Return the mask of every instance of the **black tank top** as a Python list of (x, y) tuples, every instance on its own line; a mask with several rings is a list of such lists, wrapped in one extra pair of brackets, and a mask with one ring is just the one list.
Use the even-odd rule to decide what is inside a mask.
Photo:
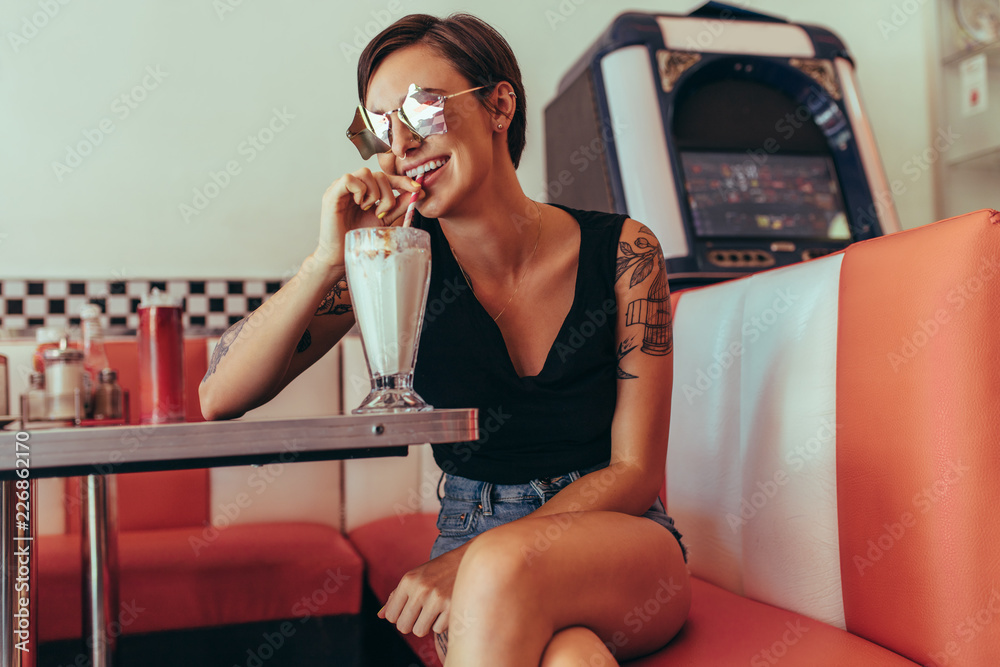
[(414, 377), (414, 389), (435, 408), (479, 408), (479, 438), (473, 442), (433, 445), (435, 460), (446, 473), (499, 484), (515, 484), (593, 466), (610, 458), (612, 419), (616, 403), (616, 304), (614, 281), (618, 242), (626, 216), (576, 210), (559, 206), (577, 220), (581, 229), (580, 253), (574, 301), (538, 376), (518, 377), (499, 327), (478, 301), (465, 280), (436, 219), (418, 218), (413, 224), (430, 232), (432, 252), (431, 280)]

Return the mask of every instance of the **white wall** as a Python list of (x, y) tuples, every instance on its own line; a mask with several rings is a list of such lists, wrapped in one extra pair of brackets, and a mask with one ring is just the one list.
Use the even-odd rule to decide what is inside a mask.
[[(529, 98), (529, 143), (519, 174), (529, 196), (544, 195), (542, 112), (566, 69), (618, 13), (629, 9), (684, 13), (700, 3), (665, 0), (512, 0), (502, 3), (460, 3), (443, 0), (386, 0), (359, 2), (209, 0), (144, 3), (110, 0), (89, 3), (66, 0), (6, 0), (0, 7), (0, 147), (0, 277), (67, 278), (277, 277), (289, 275), (313, 248), (321, 194), (339, 174), (363, 165), (343, 135), (356, 101), (354, 40), (409, 12), (473, 11), (497, 27), (510, 41), (521, 62)], [(844, 39), (856, 59), (862, 88), (890, 180), (903, 179), (907, 187), (897, 204), (906, 228), (934, 220), (930, 173), (912, 183), (904, 170), (911, 157), (927, 148), (934, 133), (928, 108), (926, 29), (934, 11), (927, 2), (888, 33), (880, 19), (893, 26), (895, 1), (845, 0), (835, 3), (753, 0), (748, 7), (830, 27)], [(203, 190), (228, 164), (238, 171), (199, 214), (185, 220), (178, 207), (195, 205), (194, 189)], [(273, 121), (273, 141), (256, 154), (246, 143), (249, 135), (268, 134)], [(96, 144), (87, 155), (67, 163), (67, 151), (81, 143)]]

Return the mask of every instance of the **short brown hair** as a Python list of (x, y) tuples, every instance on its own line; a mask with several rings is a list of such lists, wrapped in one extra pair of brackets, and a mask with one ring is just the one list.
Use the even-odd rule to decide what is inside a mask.
[(424, 14), (414, 14), (403, 17), (374, 37), (361, 54), (358, 66), (358, 85), (359, 99), (364, 102), (371, 77), (382, 62), (395, 51), (417, 44), (426, 44), (435, 50), (473, 85), (486, 87), (474, 93), (491, 113), (497, 112), (487, 100), (496, 84), (505, 81), (510, 83), (516, 95), (516, 108), (508, 129), (508, 148), (514, 167), (518, 166), (525, 144), (526, 120), (526, 100), (519, 66), (508, 42), (492, 27), (480, 19), (467, 13), (456, 13), (444, 19)]

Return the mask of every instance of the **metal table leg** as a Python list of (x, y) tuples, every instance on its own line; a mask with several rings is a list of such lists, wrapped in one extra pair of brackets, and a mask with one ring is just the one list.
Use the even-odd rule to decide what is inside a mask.
[(93, 667), (110, 667), (114, 665), (119, 626), (115, 623), (119, 606), (118, 576), (117, 517), (116, 476), (90, 475), (83, 479), (83, 558), (84, 588), (83, 592), (84, 610), (84, 635)]
[(0, 651), (0, 664), (13, 667), (36, 667), (38, 659), (37, 627), (38, 623), (37, 582), (37, 556), (35, 542), (35, 515), (37, 483), (33, 480), (3, 480), (0, 484), (2, 491), (0, 501), (0, 531), (2, 562), (0, 566)]

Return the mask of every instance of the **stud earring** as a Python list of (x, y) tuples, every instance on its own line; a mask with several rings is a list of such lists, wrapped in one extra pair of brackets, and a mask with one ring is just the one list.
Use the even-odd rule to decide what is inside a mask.
[(502, 124), (498, 124), (497, 127), (497, 129), (501, 129), (503, 128)]

